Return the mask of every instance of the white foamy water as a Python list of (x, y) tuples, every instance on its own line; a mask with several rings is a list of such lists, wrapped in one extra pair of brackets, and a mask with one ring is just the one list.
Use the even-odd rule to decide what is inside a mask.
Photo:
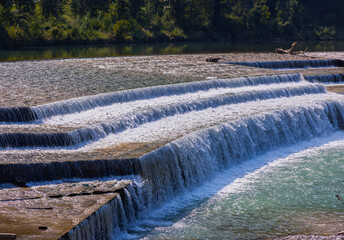
[(217, 125), (221, 123), (255, 115), (274, 111), (282, 109), (289, 109), (289, 111), (299, 107), (311, 109), (318, 106), (318, 103), (323, 103), (327, 101), (331, 101), (344, 100), (344, 96), (339, 96), (336, 94), (319, 94), (315, 95), (300, 96), (289, 98), (283, 98), (260, 101), (250, 102), (212, 108), (201, 111), (197, 111), (165, 118), (160, 120), (144, 124), (135, 128), (129, 129), (117, 134), (112, 134), (105, 138), (90, 144), (80, 149), (82, 151), (87, 151), (96, 148), (103, 148), (122, 143), (144, 142), (165, 141), (171, 139), (175, 139), (183, 135), (202, 129)]
[[(18, 164), (19, 168), (29, 175), (52, 179), (67, 176), (72, 178), (81, 173), (80, 177), (95, 177), (105, 173), (109, 169), (107, 176), (124, 173), (139, 175), (142, 182), (130, 192), (125, 190), (120, 194), (120, 198), (100, 210), (71, 233), (75, 239), (98, 234), (96, 224), (107, 225), (105, 234), (108, 238), (112, 233), (109, 229), (114, 229), (115, 235), (125, 232), (124, 239), (145, 236), (150, 229), (155, 228), (148, 238), (196, 238), (251, 237), (250, 233), (256, 231), (254, 236), (268, 237), (286, 233), (280, 229), (258, 226), (251, 231), (250, 226), (260, 221), (266, 226), (271, 222), (278, 223), (274, 217), (281, 215), (288, 220), (297, 215), (299, 208), (294, 208), (289, 196), (294, 196), (298, 205), (305, 207), (302, 192), (312, 193), (300, 185), (304, 180), (305, 169), (312, 173), (334, 173), (333, 177), (338, 178), (338, 159), (332, 154), (327, 165), (322, 163), (326, 156), (316, 160), (313, 166), (307, 159), (313, 156), (301, 156), (304, 161), (295, 161), (291, 164), (263, 165), (287, 156), (309, 146), (316, 146), (317, 141), (305, 142), (315, 138), (331, 136), (318, 141), (327, 142), (339, 135), (342, 140), (343, 134), (330, 135), (339, 130), (343, 130), (344, 108), (344, 96), (325, 92), (325, 86), (303, 82), (302, 75), (244, 78), (233, 80), (218, 80), (181, 85), (147, 88), (69, 100), (35, 107), (31, 109), (1, 109), (6, 121), (27, 114), (32, 110), (43, 123), (31, 126), (66, 128), (78, 128), (74, 131), (55, 133), (8, 133), (0, 134), (3, 159), (29, 158), (39, 156), (38, 162), (53, 156), (56, 162), (47, 164)], [(134, 159), (113, 160), (110, 165), (104, 161), (84, 161), (65, 161), (68, 156), (83, 156), (100, 159), (108, 151), (113, 155), (122, 150), (124, 156), (132, 151), (136, 153)], [(133, 224), (144, 214), (161, 206), (163, 210), (158, 210), (138, 224)], [(286, 213), (278, 205), (279, 198), (283, 200), (292, 214)], [(137, 155), (135, 146), (160, 146), (150, 149), (143, 147)], [(2, 167), (2, 173), (13, 177), (13, 173)], [(296, 182), (296, 191), (289, 191), (288, 187)], [(271, 214), (269, 203), (279, 210)], [(312, 183), (318, 179), (305, 173)], [(324, 190), (328, 184), (322, 184), (317, 190)], [(333, 205), (327, 204), (324, 209), (332, 209)], [(287, 180), (287, 184), (281, 182), (279, 176)], [(289, 194), (287, 200), (283, 199), (284, 192)], [(172, 199), (187, 192), (185, 196)], [(5, 114), (19, 114), (13, 117)]]
[[(193, 93), (189, 93), (177, 95), (159, 97), (155, 98), (113, 104), (109, 106), (99, 107), (89, 110), (76, 113), (51, 117), (43, 120), (43, 124), (49, 125), (69, 127), (81, 127), (114, 118), (120, 117), (130, 113), (134, 113), (153, 108), (157, 108), (166, 105), (191, 102), (197, 100), (204, 100), (211, 97), (230, 95), (252, 92), (264, 91), (267, 87), (262, 84), (258, 86), (253, 86), (238, 88), (224, 88), (210, 89), (207, 91), (200, 91)], [(292, 83), (270, 84), (268, 88), (271, 91), (282, 89), (301, 88), (315, 85), (303, 81), (298, 83)]]
[(176, 197), (144, 218), (139, 224), (145, 231), (136, 233), (145, 239), (191, 239), (208, 238), (212, 239), (265, 238), (295, 234), (335, 234), (343, 225), (344, 210), (341, 203), (335, 198), (334, 194), (343, 194), (341, 174), (343, 170), (344, 149), (344, 133), (337, 132), (327, 137), (313, 139), (294, 146), (274, 150), (248, 161), (233, 166), (220, 172), (211, 180), (201, 186)]
[[(134, 125), (123, 131), (116, 134), (112, 134), (95, 142), (82, 146), (78, 149), (74, 147), (63, 150), (61, 148), (57, 150), (43, 148), (39, 150), (40, 154), (46, 152), (65, 151), (69, 152), (74, 151), (87, 151), (104, 148), (113, 147), (119, 144), (125, 143), (165, 141), (171, 141), (179, 137), (192, 132), (220, 124), (226, 122), (256, 115), (261, 115), (278, 110), (285, 109), (292, 112), (297, 108), (308, 108), (310, 109), (318, 107), (323, 103), (330, 101), (344, 101), (344, 96), (336, 94), (328, 93), (326, 94), (314, 94), (299, 96), (288, 98), (281, 98), (249, 102), (204, 109), (206, 110), (188, 112), (184, 114), (178, 114), (142, 124)], [(28, 151), (34, 152), (38, 150), (30, 150), (23, 148), (21, 149), (3, 149), (3, 153), (14, 151), (18, 153)]]
[[(262, 86), (228, 89), (221, 88), (217, 90), (212, 89), (195, 93), (184, 94), (178, 97), (174, 95), (169, 98), (165, 96), (156, 98), (120, 103), (105, 107), (96, 108), (69, 115), (56, 116), (47, 120), (52, 124), (34, 125), (26, 124), (21, 128), (27, 132), (31, 130), (43, 134), (17, 134), (15, 133), (0, 135), (1, 139), (0, 143), (2, 148), (41, 147), (71, 147), (75, 149), (89, 142), (98, 140), (104, 138), (112, 133), (117, 134), (131, 128), (136, 128), (147, 123), (160, 121), (164, 119), (170, 119), (174, 120), (173, 116), (188, 123), (189, 121), (184, 118), (190, 118), (192, 126), (200, 124), (198, 129), (216, 124), (228, 120), (227, 107), (240, 110), (231, 112), (240, 116), (246, 116), (240, 109), (242, 107), (250, 109), (245, 113), (251, 114), (266, 110), (261, 108), (260, 104), (253, 105), (248, 103), (262, 102), (267, 99), (276, 99), (293, 98), (293, 96), (304, 96), (314, 94), (325, 94), (325, 89), (323, 85), (311, 84), (303, 82), (301, 83), (281, 84), (281, 86), (272, 83), (268, 88)], [(177, 137), (188, 133), (197, 129), (186, 126), (187, 130), (178, 132), (178, 135), (168, 135), (161, 141), (168, 141)], [(66, 132), (59, 134), (54, 132), (64, 129), (73, 129), (78, 125), (86, 125), (87, 125), (74, 131)], [(8, 131), (12, 128), (16, 129), (17, 125), (5, 125)], [(169, 123), (164, 127), (173, 128), (173, 123)], [(57, 130), (48, 130), (55, 126)], [(213, 119), (208, 120), (206, 116), (210, 116)], [(245, 81), (240, 78), (240, 84)], [(204, 116), (197, 116), (201, 112)], [(219, 111), (225, 112), (225, 114), (219, 113)], [(249, 105), (239, 105), (244, 103)], [(43, 132), (47, 129), (48, 133)], [(206, 121), (205, 125), (201, 123)], [(90, 106), (85, 105), (86, 108)], [(277, 108), (274, 107), (269, 110)]]

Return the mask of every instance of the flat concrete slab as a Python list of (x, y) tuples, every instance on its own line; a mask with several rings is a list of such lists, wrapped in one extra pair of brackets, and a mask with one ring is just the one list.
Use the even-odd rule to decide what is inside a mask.
[(331, 92), (343, 94), (344, 92), (344, 84), (340, 84), (336, 85), (331, 85), (326, 87), (329, 92)]
[(10, 188), (0, 190), (0, 232), (13, 233), (17, 235), (17, 239), (57, 239), (61, 237), (83, 221), (89, 216), (115, 197), (125, 187), (131, 182), (129, 181), (121, 181), (114, 180), (110, 181), (95, 181), (76, 183), (68, 183), (20, 188)]
[[(0, 63), (0, 93), (1, 97), (0, 102), (1, 107), (32, 106), (71, 98), (134, 88), (204, 80), (208, 77), (225, 78), (259, 75), (273, 75), (294, 72), (296, 70), (279, 70), (263, 69), (234, 65), (225, 64), (222, 62), (245, 61), (276, 61), (299, 60), (308, 60), (334, 58), (330, 55), (318, 55), (311, 53), (304, 55), (293, 55), (270, 53), (233, 53), (229, 54), (204, 54), (149, 56), (103, 58), (77, 59), (14, 62)], [(323, 69), (305, 69), (296, 71), (306, 75), (325, 74)], [(204, 61), (211, 56), (221, 58), (218, 64)], [(343, 55), (334, 55), (339, 59)], [(343, 69), (332, 70), (343, 72)]]

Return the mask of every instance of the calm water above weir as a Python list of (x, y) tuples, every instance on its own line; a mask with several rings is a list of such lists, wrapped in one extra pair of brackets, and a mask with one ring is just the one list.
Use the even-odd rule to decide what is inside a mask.
[[(50, 59), (81, 58), (102, 57), (125, 56), (155, 55), (176, 54), (195, 54), (210, 53), (257, 52), (271, 52), (276, 48), (282, 48), (286, 49), (290, 48), (291, 41), (284, 42), (236, 42), (214, 43), (176, 43), (172, 44), (168, 43), (146, 44), (120, 44), (106, 45), (76, 46), (41, 47), (26, 48), (15, 50), (0, 50), (0, 61), (16, 61), (27, 60)], [(307, 42), (302, 41), (297, 44), (296, 50), (304, 50), (307, 46), (310, 51), (344, 51), (344, 41), (332, 41), (315, 42), (317, 41)]]

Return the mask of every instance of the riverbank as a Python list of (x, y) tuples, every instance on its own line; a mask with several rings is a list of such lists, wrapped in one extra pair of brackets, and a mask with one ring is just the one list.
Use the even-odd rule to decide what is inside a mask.
[[(230, 41), (226, 42), (197, 42), (157, 43), (127, 44), (109, 44), (87, 45), (60, 46), (40, 47), (32, 47), (13, 49), (0, 49), (0, 62), (31, 60), (81, 58), (109, 57), (128, 56), (163, 55), (190, 54), (200, 54), (241, 53), (247, 53), (260, 52), (269, 53), (273, 52), (275, 48), (289, 49), (293, 41), (247, 41), (243, 42), (235, 41)], [(344, 51), (344, 41), (298, 41), (295, 50), (303, 50), (307, 48), (312, 52)]]

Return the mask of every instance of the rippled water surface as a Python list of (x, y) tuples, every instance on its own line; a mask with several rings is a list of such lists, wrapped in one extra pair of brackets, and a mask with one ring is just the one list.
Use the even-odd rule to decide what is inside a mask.
[[(328, 143), (320, 147), (311, 148), (291, 155), (285, 158), (281, 158), (255, 171), (237, 179), (233, 182), (226, 186), (211, 198), (192, 210), (185, 210), (190, 212), (187, 216), (169, 226), (160, 226), (168, 223), (176, 214), (171, 213), (165, 214), (165, 219), (160, 219), (161, 223), (146, 239), (234, 239), (263, 238), (299, 234), (310, 234), (329, 235), (340, 231), (344, 225), (344, 205), (334, 195), (343, 196), (344, 140)], [(243, 170), (259, 163), (260, 160), (253, 161), (248, 165), (242, 165)], [(221, 185), (226, 177), (220, 173), (218, 184)], [(229, 182), (231, 178), (230, 171), (225, 173)], [(236, 174), (239, 169), (233, 169), (232, 174)], [(204, 192), (209, 191), (205, 185)], [(263, 156), (268, 159), (271, 155)], [(212, 187), (217, 188), (215, 182)], [(280, 154), (275, 152), (276, 156)]]

